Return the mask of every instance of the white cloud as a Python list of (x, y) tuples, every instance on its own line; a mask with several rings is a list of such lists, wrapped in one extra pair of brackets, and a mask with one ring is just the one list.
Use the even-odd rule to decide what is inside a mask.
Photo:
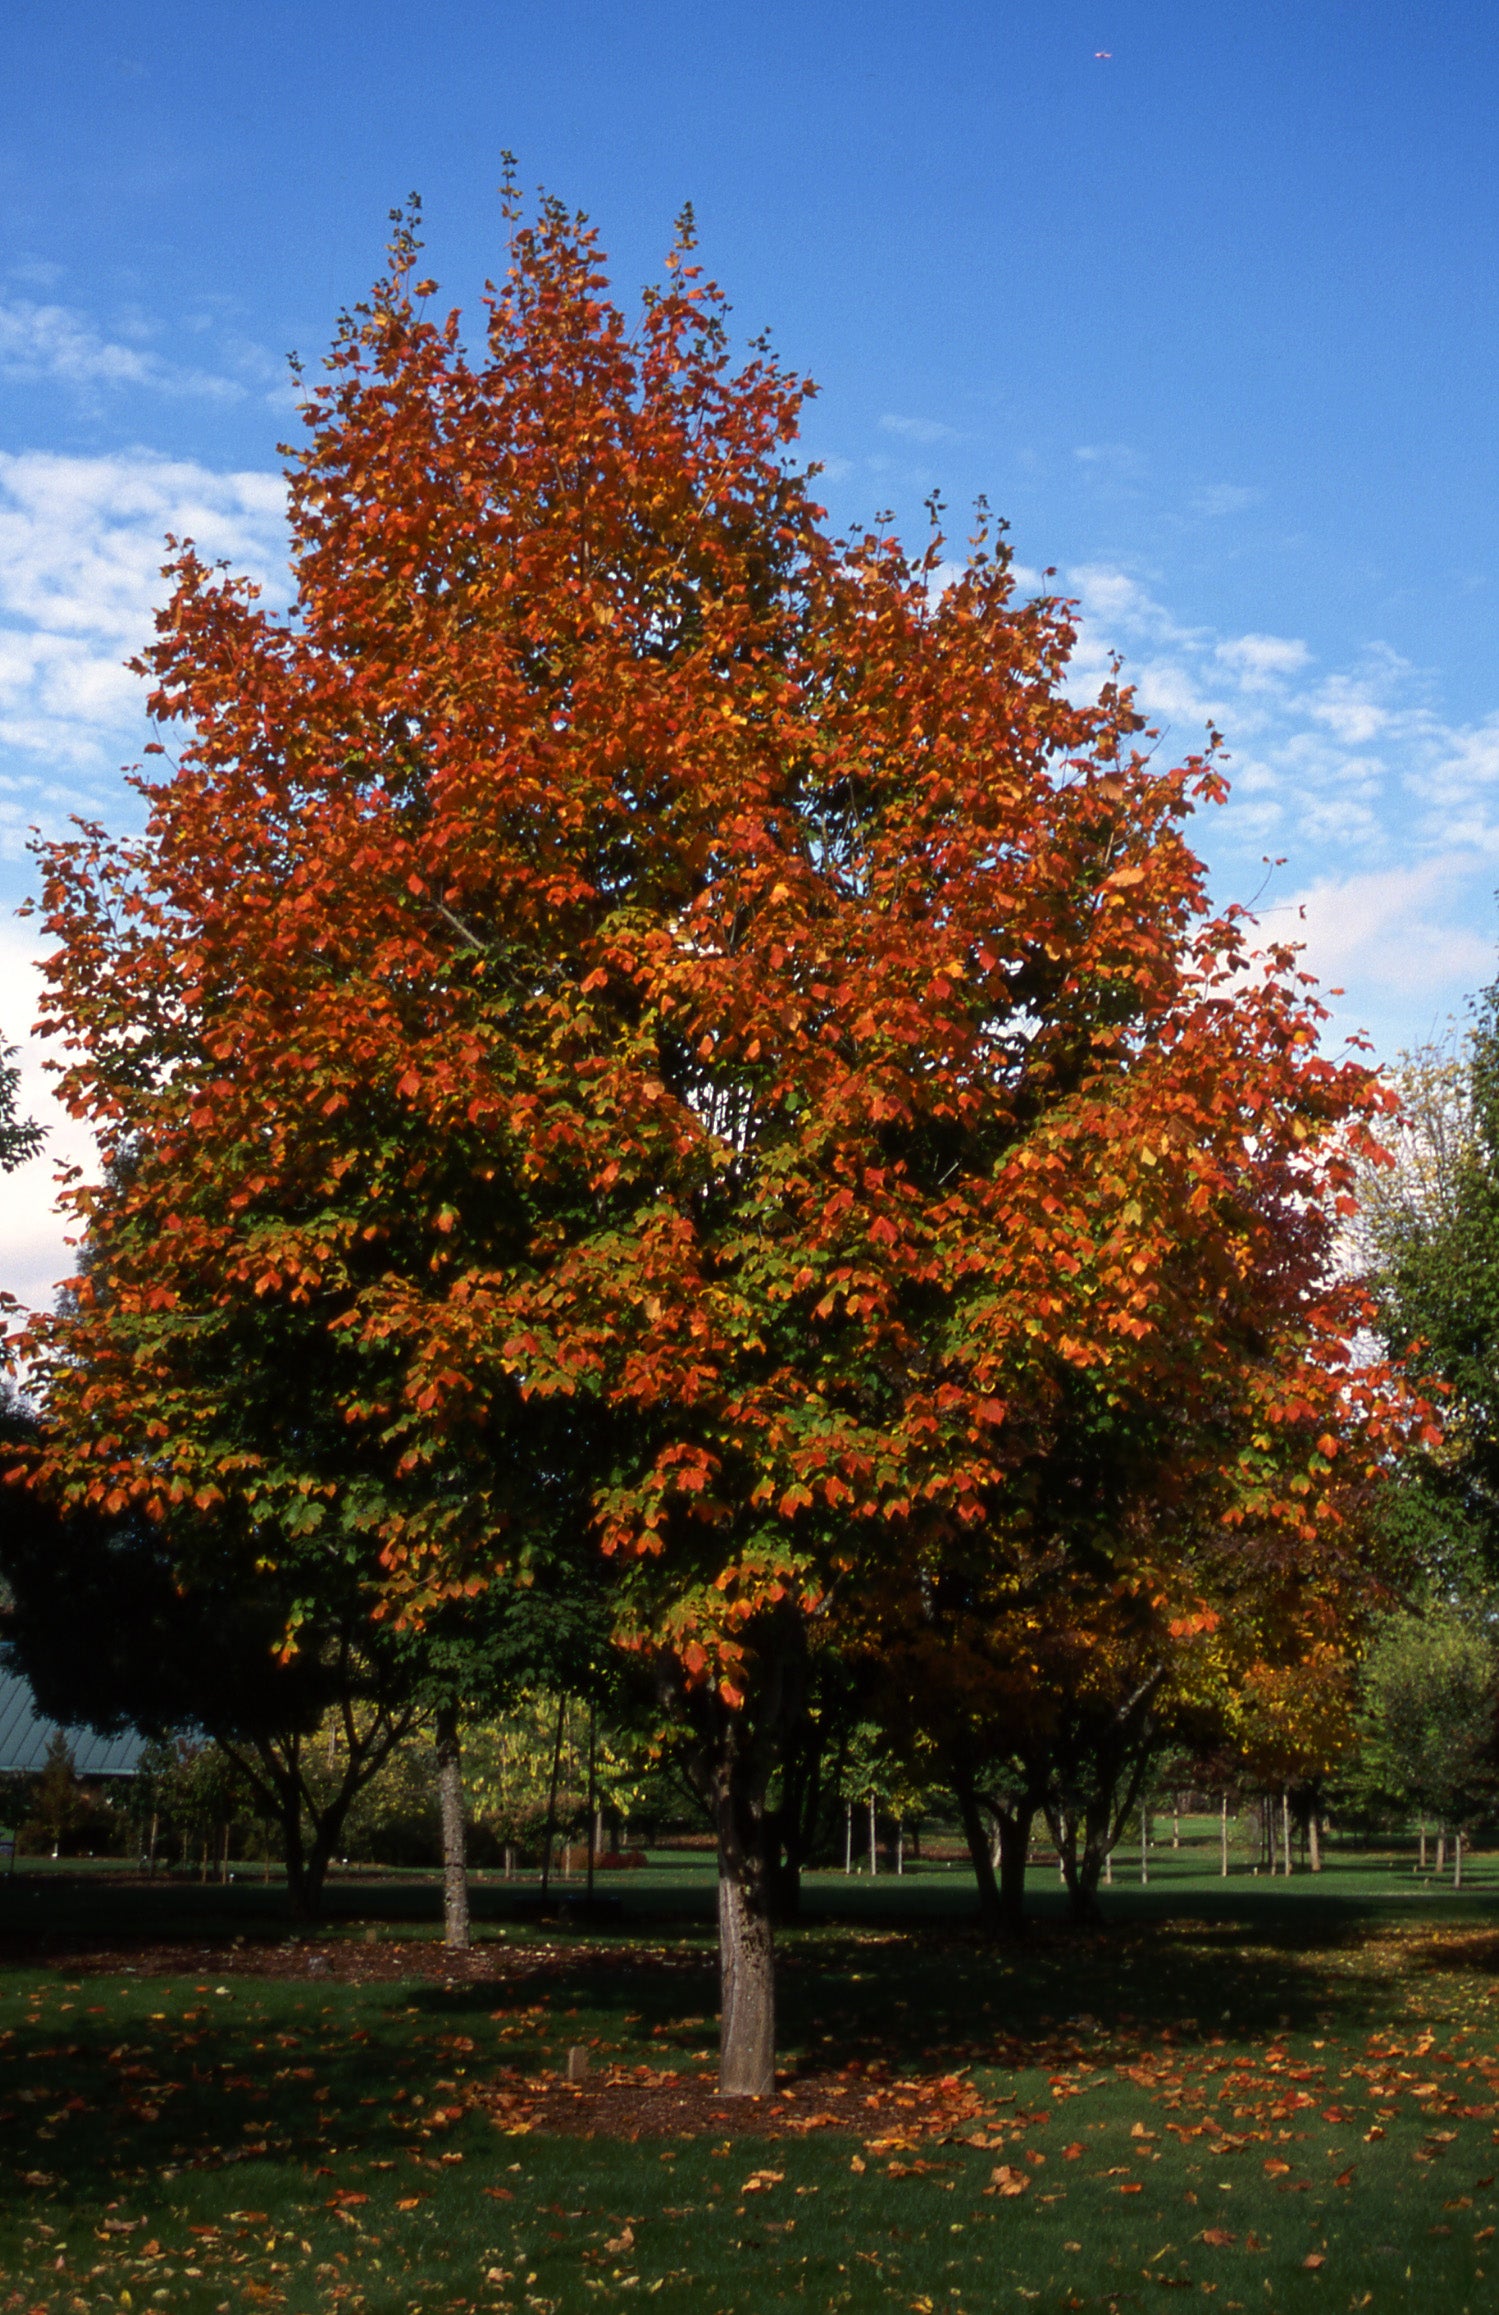
[[(143, 687), (121, 664), (150, 637), (153, 610), (164, 596), (164, 534), (194, 537), (203, 552), (261, 580), (274, 599), (285, 587), (284, 489), (280, 476), (257, 471), (224, 473), (140, 452), (111, 457), (75, 458), (38, 454), (0, 456), (0, 859), (16, 863), (0, 879), (0, 893), (16, 901), (29, 881), (23, 862), (30, 828), (38, 823), (51, 834), (74, 812), (119, 825), (132, 806), (119, 778), (120, 761), (139, 758), (145, 736)], [(44, 1304), (71, 1266), (52, 1196), (57, 1162), (91, 1163), (92, 1139), (58, 1108), (30, 1030), (38, 1001), (35, 934), (0, 915), (0, 1037), (22, 1048), (25, 1110), (49, 1129), (43, 1154), (0, 1180), (0, 1286), (34, 1305)]]
[(1446, 1018), (1459, 1011), (1466, 995), (1494, 976), (1494, 940), (1476, 921), (1486, 900), (1484, 868), (1469, 854), (1449, 852), (1409, 865), (1315, 879), (1288, 900), (1260, 910), (1260, 922), (1268, 934), (1305, 943), (1305, 961), (1327, 992), (1347, 992), (1336, 1011), (1348, 1022), (1395, 1008), (1412, 1040), (1435, 1032)]
[(0, 1286), (31, 1307), (48, 1307), (56, 1286), (72, 1271), (64, 1223), (55, 1206), (57, 1170), (61, 1165), (79, 1165), (88, 1174), (96, 1165), (96, 1151), (89, 1131), (65, 1113), (56, 1100), (40, 1042), (29, 1034), (42, 990), (37, 971), (40, 945), (17, 926), (0, 922), (0, 1038), (17, 1049), (22, 1076), (18, 1113), (45, 1126), (47, 1140), (40, 1154), (8, 1174), (0, 1175)]
[(257, 471), (224, 473), (139, 452), (112, 457), (75, 458), (44, 454), (0, 455), (0, 852), (14, 856), (26, 820), (50, 824), (86, 799), (90, 775), (107, 774), (112, 798), (118, 797), (117, 768), (122, 757), (138, 757), (143, 737), (143, 687), (122, 665), (150, 636), (153, 610), (163, 597), (164, 535), (192, 536), (207, 556), (221, 557), (277, 590), (284, 570), (284, 492), (280, 476)]

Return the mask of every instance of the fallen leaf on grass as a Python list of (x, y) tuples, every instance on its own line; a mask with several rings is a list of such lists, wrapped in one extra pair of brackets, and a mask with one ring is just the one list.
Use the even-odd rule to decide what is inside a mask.
[(1081, 2142), (1073, 2142), (1063, 2149), (1063, 2160), (1073, 2161), (1081, 2158), (1086, 2151)]
[(1265, 2160), (1263, 2167), (1265, 2174), (1269, 2176), (1283, 2176), (1289, 2173), (1291, 2166), (1287, 2161), (1279, 2157), (1272, 2157)]
[(1237, 2238), (1231, 2231), (1214, 2227), (1202, 2231), (1199, 2239), (1206, 2244), (1215, 2248), (1232, 2246)]
[(1301, 2262), (1303, 2268), (1315, 2271), (1325, 2263), (1324, 2254), (1313, 2252), (1306, 2255)]
[(399, 2211), (408, 2211), (418, 2208), (423, 2198), (418, 2195), (398, 2199), (395, 2206)]
[(1024, 2172), (1007, 2164), (995, 2167), (991, 2174), (992, 2183), (1002, 2197), (1018, 2196), (1028, 2191), (1031, 2182)]
[(482, 2188), (483, 2193), (490, 2198), (499, 2201), (509, 2201), (514, 2199), (512, 2190), (493, 2185)]
[(744, 2183), (740, 2191), (746, 2193), (766, 2191), (771, 2187), (782, 2182), (784, 2178), (784, 2172), (765, 2169), (754, 2171)]
[(1143, 2192), (1143, 2188), (1140, 2182), (1126, 2182), (1121, 2183), (1117, 2191), (1122, 2195), (1133, 2195)]
[(856, 2173), (864, 2173), (867, 2167), (865, 2159), (856, 2153), (850, 2160), (850, 2170)]
[(627, 2222), (618, 2237), (605, 2241), (604, 2248), (607, 2254), (617, 2255), (633, 2248), (635, 2240), (632, 2227)]

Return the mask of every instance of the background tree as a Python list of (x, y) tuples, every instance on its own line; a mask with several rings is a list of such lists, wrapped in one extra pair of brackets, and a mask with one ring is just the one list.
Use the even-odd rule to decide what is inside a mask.
[(9, 1172), (38, 1153), (44, 1140), (43, 1131), (36, 1123), (16, 1116), (20, 1087), (20, 1071), (15, 1060), (15, 1049), (0, 1043), (0, 1171)]
[(1433, 1817), (1442, 1830), (1460, 1832), (1492, 1802), (1499, 1776), (1499, 1663), (1492, 1635), (1469, 1613), (1431, 1605), (1423, 1614), (1400, 1613), (1387, 1618), (1369, 1653), (1365, 1669), (1358, 1785), (1401, 1812)]
[[(67, 1726), (88, 1726), (106, 1735), (131, 1727), (153, 1738), (210, 1736), (266, 1815), (280, 1826), (291, 1902), (303, 1916), (320, 1910), (324, 1878), (351, 1804), (414, 1724), (419, 1708), (417, 1672), (407, 1648), (371, 1620), (369, 1599), (352, 1579), (336, 1589), (325, 1565), (318, 1600), (296, 1593), (281, 1575), (246, 1568), (201, 1519), (168, 1532), (129, 1509), (110, 1514), (83, 1506), (64, 1513), (11, 1486), (0, 1531), (0, 1567), (10, 1599), (0, 1620), (0, 1655), (27, 1679), (40, 1711)], [(283, 1644), (294, 1621), (299, 1645), (289, 1654)]]
[(1380, 1331), (1396, 1354), (1409, 1356), (1444, 1392), (1442, 1438), (1431, 1451), (1402, 1465), (1383, 1505), (1384, 1523), (1409, 1583), (1440, 1597), (1485, 1592), (1499, 1573), (1499, 989), (1481, 995), (1468, 1033), (1403, 1057), (1393, 1074), (1402, 1109), (1389, 1138), (1392, 1164), (1366, 1167), (1361, 1181), (1359, 1247), (1376, 1291)]
[[(1212, 918), (1184, 823), (1223, 786), (1207, 761), (1162, 768), (1116, 682), (1085, 706), (1067, 694), (1068, 608), (1017, 599), (1007, 557), (981, 523), (962, 577), (940, 591), (941, 533), (912, 557), (880, 533), (837, 543), (788, 455), (807, 390), (759, 348), (734, 372), (722, 303), (679, 243), (634, 332), (609, 302), (593, 235), (553, 202), (514, 230), (510, 271), (474, 357), (430, 307), (407, 224), (369, 304), (345, 320), (290, 477), (297, 613), (283, 620), (185, 549), (149, 660), (155, 715), (183, 727), (176, 768), (147, 787), (145, 834), (118, 844), (93, 829), (45, 854), (51, 1021), (71, 1051), (62, 1089), (118, 1162), (101, 1187), (74, 1193), (95, 1257), (71, 1304), (30, 1331), (51, 1425), (37, 1483), (114, 1511), (222, 1510), (254, 1565), (310, 1548), (360, 1571), (407, 1620), (513, 1574), (560, 1494), (582, 1487), (588, 1529), (613, 1567), (614, 1636), (647, 1663), (719, 1837), (724, 2089), (773, 2086), (773, 1792), (809, 1711), (812, 1640), (899, 1567), (908, 1593), (968, 1533), (1004, 1558), (1089, 1394), (1102, 1422), (1178, 1408), (1181, 1486), (1216, 1475), (1215, 1518), (1246, 1554), (1311, 1545), (1343, 1520), (1349, 1465), (1388, 1421), (1383, 1378), (1348, 1355), (1362, 1307), (1332, 1274), (1333, 1211), (1383, 1096), (1361, 1065), (1327, 1063), (1289, 951), (1251, 966), (1241, 917)], [(1176, 1556), (1164, 1516), (1131, 1566), (1142, 1588)]]
[(30, 1798), (30, 1817), (54, 1858), (58, 1856), (68, 1835), (85, 1819), (88, 1805), (77, 1775), (71, 1743), (60, 1727), (50, 1738), (45, 1761), (34, 1782)]
[(469, 1720), (488, 1721), (506, 1713), (522, 1694), (544, 1684), (583, 1701), (585, 1712), (594, 1711), (615, 1686), (602, 1562), (577, 1529), (550, 1552), (532, 1550), (519, 1583), (491, 1583), (470, 1596), (447, 1600), (401, 1636), (415, 1668), (415, 1693), (431, 1715), (443, 1846), (445, 1943), (457, 1949), (469, 1944), (466, 1814), (461, 1732)]

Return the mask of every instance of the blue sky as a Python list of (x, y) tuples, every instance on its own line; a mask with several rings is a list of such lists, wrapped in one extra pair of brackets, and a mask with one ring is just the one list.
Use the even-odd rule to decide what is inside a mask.
[[(424, 195), (432, 269), (465, 306), (503, 260), (499, 154), (596, 218), (625, 296), (656, 274), (679, 205), (695, 203), (704, 253), (748, 333), (770, 324), (783, 355), (821, 383), (807, 432), (838, 524), (890, 507), (911, 533), (934, 486), (961, 516), (978, 491), (1009, 519), (1020, 564), (1054, 568), (1085, 609), (1081, 681), (1119, 646), (1171, 748), (1194, 747), (1210, 714), (1228, 734), (1234, 801), (1199, 829), (1221, 898), (1259, 895), (1272, 930), (1301, 926), (1344, 1028), (1366, 1027), (1384, 1055), (1433, 1031), (1493, 969), (1499, 865), (1499, 541), (1496, 537), (1499, 14), (1477, 5), (1194, 0), (930, 0), (920, 9), (879, 0), (426, 0), (424, 7), (212, 0), (10, 0), (0, 206), (0, 910), (29, 889), (26, 830), (82, 811), (122, 826), (132, 810), (118, 775), (144, 738), (135, 686), (118, 665), (147, 627), (163, 530), (177, 529), (273, 578), (279, 554), (276, 442), (295, 426), (284, 353), (315, 357), (378, 267), (387, 211), (413, 187)], [(34, 1295), (61, 1269), (43, 1159), (0, 1187), (0, 1282)], [(15, 1038), (30, 1015), (33, 931), (0, 915), (0, 1025)]]

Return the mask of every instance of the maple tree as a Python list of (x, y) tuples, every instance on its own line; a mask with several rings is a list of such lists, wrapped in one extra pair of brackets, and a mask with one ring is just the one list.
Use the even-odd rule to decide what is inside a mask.
[[(944, 539), (909, 557), (883, 529), (840, 543), (789, 455), (808, 388), (759, 346), (734, 370), (722, 303), (681, 236), (633, 331), (610, 301), (592, 232), (553, 201), (527, 219), (512, 206), (511, 264), (474, 353), (432, 303), (408, 220), (370, 302), (345, 319), (289, 469), (295, 605), (281, 616), (184, 545), (147, 662), (177, 756), (144, 785), (145, 833), (115, 841), (94, 827), (44, 853), (50, 1027), (69, 1047), (62, 1097), (98, 1130), (111, 1170), (72, 1196), (92, 1254), (71, 1300), (29, 1330), (50, 1428), (35, 1480), (67, 1498), (226, 1522), (250, 1556), (352, 1563), (404, 1620), (523, 1572), (534, 1535), (578, 1516), (611, 1566), (614, 1635), (650, 1664), (719, 1832), (724, 2090), (768, 2090), (774, 2049), (768, 1794), (807, 1708), (809, 1645), (879, 1591), (909, 1599), (957, 1547), (1000, 1563), (1068, 1456), (1056, 1442), (1170, 1410), (1173, 1443), (1155, 1462), (1246, 1553), (1308, 1549), (1342, 1520), (1340, 1472), (1377, 1456), (1398, 1421), (1383, 1374), (1349, 1360), (1360, 1304), (1331, 1274), (1332, 1215), (1386, 1098), (1363, 1065), (1319, 1056), (1315, 1010), (1286, 950), (1252, 964), (1242, 917), (1211, 914), (1184, 823), (1223, 788), (1210, 759), (1162, 767), (1120, 682), (1081, 705), (1064, 688), (1074, 629), (1065, 603), (1018, 597), (1003, 544), (981, 523), (962, 573), (943, 586)], [(1169, 1505), (1130, 1544), (1129, 1587), (1190, 1617)], [(1089, 1520), (1056, 1523), (1055, 1550), (1109, 1564), (1110, 1484), (1096, 1481)]]

